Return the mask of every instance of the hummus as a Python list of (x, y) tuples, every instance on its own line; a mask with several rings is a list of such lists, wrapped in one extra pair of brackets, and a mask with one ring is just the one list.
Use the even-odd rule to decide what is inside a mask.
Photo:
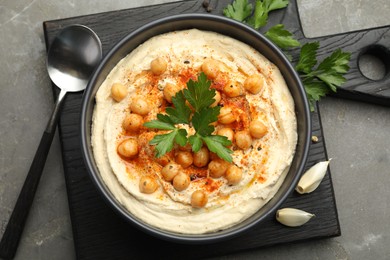
[[(293, 99), (278, 68), (253, 48), (232, 38), (216, 33), (193, 29), (163, 34), (152, 38), (141, 45), (121, 60), (109, 74), (97, 92), (92, 127), (92, 143), (95, 160), (102, 178), (114, 197), (130, 212), (139, 219), (155, 227), (165, 230), (187, 234), (200, 234), (225, 229), (241, 222), (256, 212), (271, 199), (278, 190), (286, 175), (293, 158), (297, 141), (297, 130)], [(165, 108), (173, 105), (163, 90), (168, 86), (175, 86), (179, 90), (186, 88), (186, 84), (190, 79), (195, 80), (202, 71), (206, 74), (219, 96), (217, 102), (225, 110), (230, 108), (228, 116), (234, 120), (223, 120), (221, 114), (215, 126), (215, 134), (222, 129), (228, 129), (233, 136), (225, 135), (233, 141), (231, 146), (233, 162), (228, 167), (234, 166), (241, 174), (235, 179), (224, 172), (221, 177), (212, 177), (211, 168), (207, 164), (213, 161), (222, 161), (215, 154), (207, 152), (206, 165), (198, 167), (193, 164), (183, 165), (177, 155), (184, 150), (191, 156), (195, 155), (187, 146), (179, 147), (176, 143), (172, 150), (159, 158), (155, 157), (155, 146), (148, 143), (157, 135), (167, 133), (166, 131), (147, 128), (142, 125), (132, 131), (127, 131), (125, 125), (126, 117), (130, 114), (135, 114), (145, 122), (156, 119), (158, 113), (165, 113)], [(175, 183), (162, 175), (162, 168), (170, 163), (178, 165), (179, 171), (189, 177), (190, 182), (182, 189), (176, 188)], [(126, 139), (133, 139), (136, 145), (129, 156), (123, 155), (118, 148)], [(192, 201), (192, 193), (200, 190), (205, 197), (207, 202), (195, 207)], [(140, 181), (144, 176), (154, 183), (149, 189), (143, 190)], [(118, 90), (113, 90), (114, 84), (120, 84), (123, 90), (117, 99)], [(263, 133), (250, 124), (255, 121), (261, 123)], [(189, 125), (183, 126), (190, 135), (194, 131)], [(139, 100), (142, 111), (132, 105)], [(258, 75), (251, 81), (247, 79), (254, 75)], [(240, 137), (238, 132), (245, 133)]]

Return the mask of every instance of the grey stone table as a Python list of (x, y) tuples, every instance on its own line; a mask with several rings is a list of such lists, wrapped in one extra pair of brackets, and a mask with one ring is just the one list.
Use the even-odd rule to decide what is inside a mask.
[[(329, 157), (333, 158), (331, 168), (342, 231), (342, 236), (334, 238), (279, 246), (227, 256), (221, 256), (220, 259), (309, 259), (390, 259), (390, 253), (390, 147), (390, 108), (327, 97), (320, 102), (320, 108)], [(103, 0), (87, 1), (24, 0), (10, 1), (0, 0), (0, 7), (0, 165), (0, 236), (3, 232), (33, 157), (43, 130), (53, 107), (53, 99), (50, 82), (45, 69), (45, 47), (42, 26), (42, 21), (100, 12), (173, 1), (143, 0), (133, 1), (119, 0), (107, 1)], [(55, 137), (32, 209), (15, 259), (75, 259), (61, 155), (58, 137)], [(312, 37), (389, 24), (390, 0), (370, 0), (298, 0), (304, 32), (307, 37)]]

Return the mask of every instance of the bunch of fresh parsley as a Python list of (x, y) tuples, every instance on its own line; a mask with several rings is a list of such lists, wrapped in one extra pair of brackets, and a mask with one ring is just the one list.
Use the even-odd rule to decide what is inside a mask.
[[(225, 136), (216, 135), (212, 135), (215, 129), (212, 123), (217, 121), (221, 106), (210, 107), (215, 101), (214, 97), (216, 93), (215, 89), (210, 89), (211, 81), (207, 80), (207, 76), (202, 72), (198, 77), (197, 82), (190, 79), (187, 83), (187, 88), (176, 93), (172, 99), (173, 107), (167, 107), (164, 114), (157, 114), (157, 119), (145, 123), (144, 126), (155, 129), (171, 131), (165, 134), (156, 135), (149, 143), (156, 146), (156, 157), (160, 157), (172, 150), (175, 143), (181, 146), (185, 146), (188, 142), (192, 147), (192, 152), (198, 152), (205, 143), (209, 150), (215, 153), (221, 158), (229, 162), (232, 162), (231, 150), (226, 147), (232, 144)], [(188, 134), (185, 129), (176, 127), (180, 124), (186, 124), (195, 129), (195, 133), (187, 138)], [(191, 105), (194, 111), (186, 104), (186, 100)]]
[[(305, 88), (310, 105), (311, 110), (314, 111), (314, 103), (331, 91), (336, 92), (338, 87), (342, 85), (346, 80), (343, 75), (348, 72), (351, 54), (347, 52), (342, 52), (340, 48), (333, 52), (330, 56), (326, 58), (315, 68), (317, 61), (317, 51), (319, 47), (319, 42), (311, 42), (303, 45), (300, 50), (299, 61), (295, 68), (300, 75)], [(255, 0), (255, 5), (254, 10), (251, 3), (248, 3), (248, 0), (235, 0), (223, 10), (224, 16), (246, 23), (256, 29), (267, 25), (268, 13), (271, 11), (287, 7), (289, 0)], [(265, 36), (282, 49), (287, 50), (287, 49), (302, 46), (293, 36), (289, 31), (285, 29), (283, 24), (277, 24), (265, 32)]]

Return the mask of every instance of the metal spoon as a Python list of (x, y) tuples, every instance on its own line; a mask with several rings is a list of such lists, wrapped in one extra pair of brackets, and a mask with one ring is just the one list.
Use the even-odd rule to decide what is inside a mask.
[(39, 183), (46, 160), (55, 132), (60, 110), (67, 92), (75, 92), (84, 90), (92, 73), (96, 66), (102, 58), (102, 46), (98, 37), (92, 30), (85, 26), (79, 25), (73, 25), (63, 28), (53, 41), (49, 49), (47, 59), (47, 69), (50, 77), (54, 84), (61, 89), (51, 117), (44, 132), (27, 176), (5, 231), (0, 244), (0, 257), (9, 259), (14, 257), (21, 235)]

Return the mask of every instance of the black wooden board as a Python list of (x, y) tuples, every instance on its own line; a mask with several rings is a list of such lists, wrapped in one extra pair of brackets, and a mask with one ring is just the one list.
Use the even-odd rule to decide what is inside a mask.
[[(299, 228), (289, 228), (279, 224), (272, 215), (264, 222), (239, 237), (220, 243), (199, 246), (181, 245), (160, 240), (146, 234), (132, 226), (116, 214), (106, 203), (93, 184), (88, 174), (83, 161), (80, 146), (79, 122), (82, 97), (82, 93), (72, 93), (67, 96), (60, 118), (59, 129), (62, 148), (63, 161), (75, 247), (78, 259), (141, 259), (154, 257), (164, 259), (208, 257), (279, 244), (313, 239), (337, 236), (341, 234), (330, 170), (317, 190), (307, 195), (300, 195), (293, 192), (282, 207), (294, 207), (316, 214), (316, 218)], [(104, 53), (126, 34), (146, 23), (157, 18), (180, 13), (207, 12), (202, 8), (201, 1), (186, 1), (161, 5), (103, 13), (52, 21), (43, 22), (47, 48), (60, 29), (67, 25), (74, 24), (83, 24), (93, 29), (102, 40)], [(313, 126), (313, 135), (319, 136), (319, 141), (311, 145), (309, 158), (306, 167), (311, 167), (314, 163), (328, 159), (327, 158), (318, 106), (312, 114)], [(286, 12), (275, 13), (275, 18), (294, 24), (295, 18), (290, 21), (290, 16), (296, 16), (296, 8), (292, 2)], [(231, 1), (212, 1), (213, 13), (220, 14), (222, 9)], [(327, 51), (332, 51), (333, 47), (328, 47)], [(143, 250), (147, 244), (148, 250)], [(53, 87), (55, 93), (57, 88)]]

